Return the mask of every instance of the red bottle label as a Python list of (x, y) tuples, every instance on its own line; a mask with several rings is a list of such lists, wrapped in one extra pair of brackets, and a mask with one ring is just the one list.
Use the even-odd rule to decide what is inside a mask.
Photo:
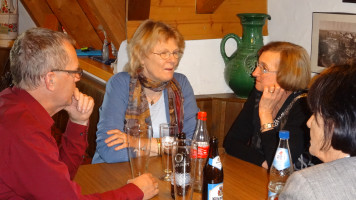
[(192, 158), (207, 158), (209, 150), (209, 145), (207, 146), (198, 146), (198, 150), (193, 150), (192, 154)]

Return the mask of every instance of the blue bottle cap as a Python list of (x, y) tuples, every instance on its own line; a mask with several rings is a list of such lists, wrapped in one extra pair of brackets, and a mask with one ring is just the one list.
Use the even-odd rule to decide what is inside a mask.
[(289, 139), (289, 131), (284, 130), (280, 130), (282, 131), (279, 131), (279, 137), (282, 139)]

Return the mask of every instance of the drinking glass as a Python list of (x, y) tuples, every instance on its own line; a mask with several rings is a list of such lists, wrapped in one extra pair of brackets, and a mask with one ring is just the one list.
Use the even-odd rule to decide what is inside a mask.
[(172, 167), (172, 145), (178, 133), (178, 126), (176, 125), (172, 125), (167, 123), (163, 123), (161, 124), (160, 125), (160, 136), (161, 150), (160, 150), (162, 158), (162, 166), (164, 174), (160, 177), (161, 180), (166, 181), (171, 181)]
[(173, 144), (172, 153), (173, 171), (174, 193), (176, 200), (191, 200), (193, 197), (193, 191), (195, 172), (196, 163), (197, 157), (192, 154), (197, 151), (197, 147), (196, 143), (194, 143), (189, 139), (177, 139)]
[(149, 158), (151, 146), (151, 142), (152, 134), (153, 134), (152, 127), (149, 125), (135, 125), (131, 127), (126, 127), (126, 131), (128, 139), (128, 154), (130, 162), (132, 177), (133, 178), (137, 177), (147, 172)]

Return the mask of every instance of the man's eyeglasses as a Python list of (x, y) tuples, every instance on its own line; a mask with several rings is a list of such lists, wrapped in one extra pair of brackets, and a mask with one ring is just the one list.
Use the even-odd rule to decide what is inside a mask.
[(262, 64), (258, 62), (256, 62), (256, 67), (259, 67), (263, 74), (270, 73), (276, 73), (279, 71), (269, 71), (267, 67), (269, 67), (264, 64)]
[(53, 72), (67, 72), (69, 74), (73, 74), (77, 77), (76, 78), (80, 79), (83, 74), (83, 69), (79, 68), (76, 70), (70, 70), (54, 69), (50, 71)]
[(174, 58), (179, 59), (182, 55), (183, 53), (179, 51), (175, 51), (171, 53), (171, 52), (166, 51), (164, 52), (159, 53), (151, 52), (154, 54), (158, 55), (163, 59), (165, 60), (168, 59), (172, 54)]

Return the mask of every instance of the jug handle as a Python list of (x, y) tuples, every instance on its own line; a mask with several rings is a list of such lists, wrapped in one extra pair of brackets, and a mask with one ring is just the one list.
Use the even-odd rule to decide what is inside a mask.
[(233, 53), (230, 57), (226, 55), (225, 48), (226, 41), (231, 38), (235, 40), (237, 44), (237, 49), (238, 49), (241, 42), (242, 41), (240, 37), (239, 37), (235, 34), (234, 33), (230, 33), (225, 36), (224, 37), (221, 42), (220, 47), (220, 51), (224, 61), (226, 64), (231, 58), (232, 56), (233, 58)]

